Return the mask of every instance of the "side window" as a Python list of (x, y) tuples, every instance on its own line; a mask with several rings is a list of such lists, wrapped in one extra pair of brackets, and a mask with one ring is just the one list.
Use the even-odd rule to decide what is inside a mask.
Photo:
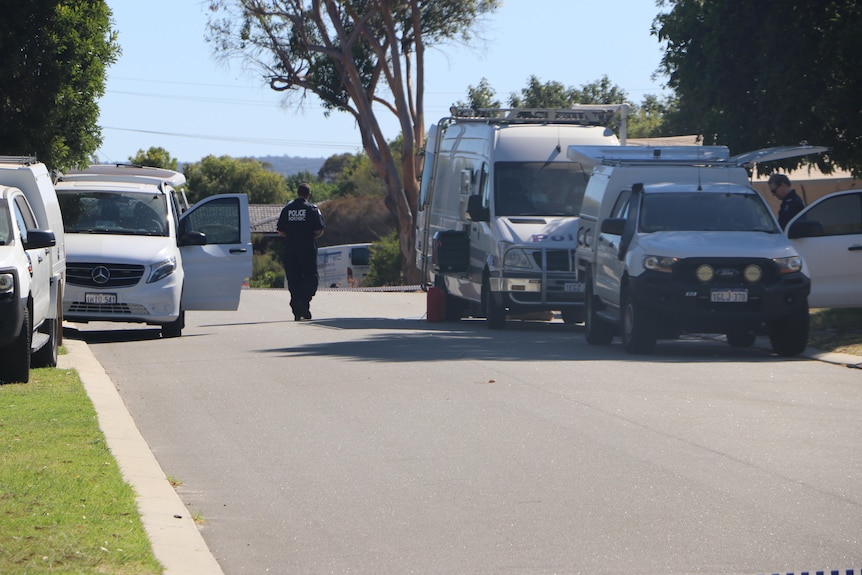
[(862, 234), (862, 193), (854, 193), (827, 199), (809, 210), (805, 216), (806, 220), (819, 222), (823, 227), (824, 235), (831, 236), (855, 234)]
[(29, 206), (21, 195), (15, 198), (14, 205), (14, 215), (23, 241), (26, 241), (28, 236), (28, 231), (37, 227), (35, 219)]
[(189, 232), (201, 232), (205, 234), (208, 244), (232, 244), (240, 242), (240, 201), (236, 198), (220, 198), (208, 202), (187, 211), (181, 223), (180, 236)]
[(611, 211), (610, 216), (612, 218), (627, 218), (631, 194), (631, 190), (623, 190), (617, 199)]
[(482, 199), (482, 206), (486, 208), (490, 207), (490, 177), (488, 164), (483, 162), (481, 171), (480, 192)]

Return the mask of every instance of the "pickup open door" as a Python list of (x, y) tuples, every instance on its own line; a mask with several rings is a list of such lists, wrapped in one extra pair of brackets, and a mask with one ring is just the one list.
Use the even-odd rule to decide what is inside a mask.
[(178, 231), (178, 237), (185, 276), (182, 297), (182, 310), (234, 310), (238, 308), (243, 280), (252, 275), (252, 251), (248, 201), (246, 194), (226, 194), (208, 197), (198, 202), (182, 214)]

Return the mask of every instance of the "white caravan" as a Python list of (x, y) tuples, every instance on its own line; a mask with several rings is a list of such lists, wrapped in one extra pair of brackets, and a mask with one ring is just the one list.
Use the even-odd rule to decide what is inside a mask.
[(356, 243), (322, 247), (318, 249), (317, 262), (319, 281), (319, 285), (325, 288), (350, 288), (361, 287), (370, 270), (370, 243)]
[(66, 227), (68, 280), (63, 302), (64, 317), (75, 322), (101, 321), (136, 322), (160, 326), (163, 337), (179, 337), (185, 323), (185, 312), (189, 310), (234, 310), (238, 307), (242, 283), (252, 272), (252, 253), (247, 195), (227, 194), (208, 197), (183, 211), (183, 197), (177, 188), (185, 183), (184, 175), (168, 170), (125, 165), (97, 165), (83, 171), (71, 172), (61, 177), (56, 188)]
[[(579, 210), (593, 164), (578, 164), (567, 160), (566, 149), (572, 145), (615, 146), (625, 142), (625, 123), (629, 106), (623, 105), (584, 105), (562, 110), (536, 109), (451, 109), (451, 115), (429, 129), (416, 222), (416, 264), (422, 273), (422, 282), (444, 290), (444, 319), (454, 321), (464, 316), (485, 317), (490, 328), (504, 328), (507, 314), (559, 311), (565, 323), (581, 322), (583, 310), (583, 285), (577, 278), (574, 263)], [(615, 119), (620, 126), (620, 140), (609, 126)]]

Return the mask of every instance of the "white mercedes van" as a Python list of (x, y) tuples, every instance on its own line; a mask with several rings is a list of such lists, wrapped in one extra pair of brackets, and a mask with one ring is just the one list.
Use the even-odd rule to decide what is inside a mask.
[(162, 337), (179, 337), (185, 323), (185, 312), (191, 310), (234, 310), (238, 307), (242, 283), (252, 272), (252, 252), (247, 195), (227, 194), (208, 197), (183, 211), (183, 196), (177, 188), (185, 183), (184, 175), (170, 170), (126, 165), (94, 165), (83, 171), (74, 171), (62, 176), (55, 186), (65, 223), (68, 279), (63, 301), (65, 319), (75, 322), (103, 321), (143, 323), (160, 326)]

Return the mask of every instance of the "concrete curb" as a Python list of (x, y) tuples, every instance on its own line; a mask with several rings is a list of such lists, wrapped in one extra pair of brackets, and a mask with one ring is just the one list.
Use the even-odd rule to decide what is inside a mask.
[(69, 353), (59, 356), (58, 367), (76, 370), (97, 412), (99, 424), (111, 452), (117, 461), (124, 478), (134, 489), (139, 513), (156, 557), (163, 565), (165, 575), (225, 575), (210, 551), (186, 507), (168, 481), (164, 473), (138, 429), (114, 385), (85, 342), (64, 338), (64, 345)]

